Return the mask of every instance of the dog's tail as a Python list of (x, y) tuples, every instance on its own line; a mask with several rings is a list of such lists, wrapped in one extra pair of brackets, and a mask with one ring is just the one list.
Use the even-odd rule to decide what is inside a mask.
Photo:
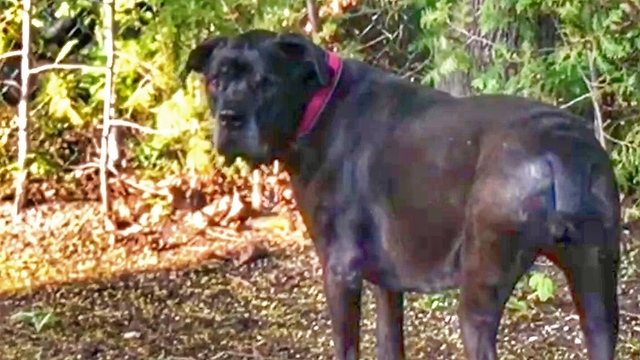
[(562, 242), (568, 239), (575, 238), (579, 236), (578, 232), (570, 219), (572, 217), (568, 214), (563, 214), (557, 211), (550, 214), (547, 219), (547, 227), (552, 238), (558, 242)]
[[(612, 224), (619, 211), (617, 211), (614, 202), (618, 197), (612, 169), (607, 169), (608, 161), (598, 155), (592, 156), (590, 161), (562, 160), (556, 155), (550, 154), (545, 157), (551, 170), (552, 180), (551, 196), (553, 204), (547, 218), (547, 227), (550, 234), (557, 242), (579, 239), (583, 236), (577, 226), (584, 217), (597, 218), (605, 224)], [(584, 152), (593, 152), (593, 149), (586, 148)], [(587, 160), (591, 157), (584, 154)]]

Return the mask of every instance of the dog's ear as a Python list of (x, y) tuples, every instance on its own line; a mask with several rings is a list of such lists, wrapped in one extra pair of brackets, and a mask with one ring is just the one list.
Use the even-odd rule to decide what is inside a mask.
[(218, 36), (207, 39), (195, 47), (189, 54), (184, 68), (180, 75), (180, 81), (184, 84), (185, 81), (190, 72), (194, 71), (194, 72), (202, 74), (206, 70), (207, 62), (216, 49), (226, 45), (228, 41), (228, 38), (223, 36)]
[(280, 35), (275, 39), (274, 43), (277, 49), (288, 58), (300, 62), (307, 62), (313, 65), (317, 78), (321, 85), (327, 85), (330, 79), (330, 75), (328, 66), (326, 63), (326, 55), (324, 50), (315, 44), (308, 38), (302, 35), (294, 33), (285, 33)]

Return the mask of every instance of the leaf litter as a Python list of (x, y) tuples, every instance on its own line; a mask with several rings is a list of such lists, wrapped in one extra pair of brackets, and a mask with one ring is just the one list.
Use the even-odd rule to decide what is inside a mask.
[[(65, 201), (56, 199), (57, 189), (53, 184), (44, 185), (48, 201), (27, 210), (22, 224), (11, 223), (11, 203), (0, 203), (0, 317), (1, 359), (331, 359), (330, 328), (317, 260), (292, 196), (287, 174), (278, 170), (277, 164), (251, 172), (248, 176), (225, 176), (221, 171), (205, 176), (189, 173), (153, 181), (129, 173), (111, 177), (110, 188), (114, 196), (111, 231), (104, 230), (100, 204), (94, 201)], [(559, 273), (543, 261), (540, 269), (554, 277), (559, 294), (545, 302), (528, 302), (526, 308), (507, 309), (500, 330), (499, 353), (502, 359), (579, 359), (585, 356), (584, 345), (566, 283)], [(426, 306), (425, 296), (408, 294), (405, 324), (408, 358), (464, 359), (455, 309), (456, 293), (440, 295), (443, 306)], [(620, 358), (640, 357), (640, 241), (626, 235), (621, 286), (621, 325)], [(370, 291), (364, 292), (363, 359), (374, 359), (374, 305)], [(514, 291), (514, 299), (527, 300), (527, 294), (522, 289)]]

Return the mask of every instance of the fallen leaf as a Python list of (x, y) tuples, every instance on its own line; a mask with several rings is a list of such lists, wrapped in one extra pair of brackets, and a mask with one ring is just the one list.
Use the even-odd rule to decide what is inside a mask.
[(240, 214), (244, 207), (244, 205), (241, 200), (239, 192), (235, 191), (233, 197), (231, 201), (231, 206), (229, 210), (229, 211), (225, 217), (221, 222), (221, 224), (225, 225), (226, 224), (238, 215)]
[(252, 186), (251, 201), (252, 209), (257, 211), (261, 211), (262, 199), (262, 184), (261, 173), (257, 169), (253, 171), (252, 178)]
[(242, 266), (256, 261), (267, 256), (269, 251), (263, 246), (255, 242), (250, 242), (241, 250), (236, 261), (235, 260), (236, 265)]
[(268, 216), (256, 218), (248, 219), (245, 223), (249, 228), (259, 230), (275, 230), (290, 231), (292, 226), (291, 221), (287, 218), (283, 216), (275, 215), (277, 216)]

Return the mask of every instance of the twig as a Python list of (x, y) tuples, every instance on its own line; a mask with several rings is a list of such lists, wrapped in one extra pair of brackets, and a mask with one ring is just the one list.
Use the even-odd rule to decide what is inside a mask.
[(180, 133), (182, 131), (174, 130), (161, 130), (155, 129), (137, 124), (125, 120), (119, 119), (111, 120), (111, 126), (114, 127), (116, 126), (121, 127), (127, 127), (135, 129), (147, 134), (170, 135), (175, 135)]
[(597, 82), (598, 78), (597, 69), (595, 68), (593, 51), (589, 53), (589, 64), (590, 80), (586, 80), (586, 76), (582, 75), (590, 91), (595, 113), (594, 118), (596, 130), (596, 136), (601, 143), (602, 147), (606, 149), (606, 144), (604, 134), (602, 114), (600, 106), (600, 91), (596, 87)]
[(602, 133), (604, 137), (608, 140), (618, 144), (620, 145), (627, 146), (631, 148), (637, 149), (639, 148), (638, 145), (633, 144), (626, 141), (615, 138), (603, 131)]
[(308, 16), (309, 22), (311, 25), (312, 34), (315, 35), (318, 33), (319, 27), (319, 21), (318, 10), (317, 5), (315, 0), (306, 0), (306, 5)]
[[(108, 181), (108, 183), (122, 182), (137, 190), (143, 191), (143, 192), (154, 195), (159, 195), (165, 197), (172, 195), (165, 189), (158, 190), (139, 184), (132, 180), (121, 177), (119, 172), (114, 168), (107, 164), (107, 169), (114, 175), (119, 177)], [(100, 164), (96, 162), (90, 162), (77, 166), (70, 167), (74, 170), (84, 172), (88, 169), (96, 168), (100, 169)]]
[(416, 75), (417, 74), (430, 64), (431, 59), (428, 59), (428, 60), (421, 62), (418, 66), (411, 70), (406, 72), (405, 73), (401, 68), (401, 72), (404, 72), (404, 74), (400, 76), (404, 78), (411, 78), (411, 77)]
[(387, 39), (389, 37), (385, 34), (383, 34), (367, 43), (358, 47), (358, 48), (355, 50), (359, 52)]
[(22, 52), (19, 50), (15, 51), (11, 51), (0, 55), (0, 60), (2, 60), (7, 59), (12, 57), (16, 57), (20, 56)]
[(214, 238), (218, 239), (234, 241), (238, 241), (241, 237), (238, 235), (228, 235), (228, 231), (227, 233), (219, 232), (217, 232), (210, 228), (206, 228), (205, 231), (208, 235)]
[(451, 21), (447, 21), (447, 23), (451, 29), (467, 37), (467, 46), (470, 42), (475, 41), (477, 41), (492, 48), (493, 48), (497, 45), (495, 43), (481, 36), (475, 35), (464, 29), (462, 29), (454, 25)]
[(579, 97), (572, 100), (571, 101), (560, 106), (561, 109), (564, 109), (569, 107), (581, 101), (590, 97), (591, 97), (591, 93), (589, 92), (590, 93), (586, 93)]
[(29, 82), (30, 78), (30, 48), (31, 0), (23, 0), (22, 21), (21, 82), (22, 80), (18, 112), (19, 116), (18, 123), (18, 173), (15, 180), (15, 198), (13, 212), (13, 218), (14, 222), (19, 222), (21, 212), (25, 202), (25, 188), (27, 184), (28, 178), (27, 158), (29, 143), (27, 129), (29, 120), (28, 105), (30, 90)]
[(16, 81), (12, 80), (1, 80), (0, 83), (1, 84), (6, 86), (15, 88), (19, 89), (20, 88), (20, 84)]
[[(75, 166), (68, 166), (75, 171), (83, 172), (83, 173), (87, 171), (87, 169), (95, 168), (99, 169), (101, 167), (100, 166), (99, 162), (93, 162), (93, 161), (81, 165)], [(110, 172), (116, 176), (120, 176), (120, 174), (117, 169), (116, 169), (108, 163), (107, 164), (107, 168)]]
[[(595, 89), (598, 75), (595, 67), (594, 58), (594, 50), (589, 51), (589, 57), (588, 61), (589, 63), (590, 79), (585, 75), (583, 71), (579, 69), (582, 78), (589, 91), (592, 101), (594, 109), (595, 135), (601, 144), (602, 147), (606, 149), (606, 143), (605, 139), (609, 136), (604, 132), (602, 116), (600, 104), (600, 92)], [(564, 44), (570, 44), (562, 31), (560, 31), (559, 34)], [(559, 29), (560, 25), (556, 19), (554, 21), (555, 27)]]
[(103, 0), (104, 18), (104, 27), (103, 31), (105, 52), (107, 57), (106, 63), (104, 95), (103, 122), (100, 157), (100, 191), (102, 199), (102, 207), (105, 219), (105, 228), (110, 231), (111, 223), (109, 219), (110, 205), (107, 176), (107, 163), (109, 159), (109, 140), (111, 120), (114, 116), (114, 88), (113, 84), (114, 66), (114, 4), (113, 0)]
[(171, 195), (166, 189), (162, 189), (158, 190), (150, 188), (146, 186), (140, 184), (128, 179), (124, 179), (120, 178), (122, 179), (117, 179), (117, 181), (121, 181), (133, 188), (144, 192), (148, 194), (157, 195), (164, 196), (162, 197), (167, 197)]
[(620, 314), (628, 317), (632, 317), (635, 318), (640, 319), (640, 313), (634, 313), (623, 310), (620, 310)]
[(47, 71), (54, 70), (80, 70), (89, 72), (91, 71), (100, 72), (104, 72), (105, 68), (103, 67), (87, 65), (79, 64), (68, 64), (55, 63), (49, 64), (39, 66), (31, 70), (31, 74), (36, 74)]

